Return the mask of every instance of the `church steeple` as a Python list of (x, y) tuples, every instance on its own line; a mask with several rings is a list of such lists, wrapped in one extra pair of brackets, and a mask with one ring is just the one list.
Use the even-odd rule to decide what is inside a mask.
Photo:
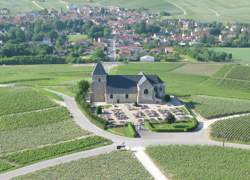
[(107, 75), (107, 74), (101, 62), (98, 62), (95, 67), (94, 72), (93, 70), (93, 75)]

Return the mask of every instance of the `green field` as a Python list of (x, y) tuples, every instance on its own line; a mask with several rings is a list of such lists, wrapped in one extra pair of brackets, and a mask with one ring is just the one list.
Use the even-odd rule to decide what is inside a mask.
[(174, 180), (191, 180), (195, 179), (210, 180), (219, 180), (223, 179), (232, 180), (237, 179), (246, 180), (250, 179), (250, 172), (249, 174), (250, 165), (249, 161), (250, 151), (248, 150), (237, 149), (208, 146), (197, 146), (175, 145), (169, 146), (160, 146), (150, 147), (146, 150), (150, 156), (166, 176)]
[(80, 42), (84, 40), (87, 40), (88, 38), (88, 36), (83, 34), (77, 34), (73, 35), (68, 35), (68, 38), (69, 42), (74, 42), (72, 43)]
[(237, 114), (243, 113), (250, 112), (250, 101), (248, 100), (243, 100), (228, 98), (217, 97), (205, 96), (193, 96), (192, 99), (192, 103), (194, 107), (203, 117), (208, 118), (212, 118)]
[[(70, 141), (90, 135), (90, 133), (81, 129), (73, 122), (67, 109), (57, 104), (51, 99), (51, 95), (47, 96), (49, 93), (43, 93), (42, 89), (38, 91), (32, 88), (16, 87), (11, 88), (0, 88), (0, 98), (1, 102), (0, 111), (0, 171), (18, 167), (23, 164), (22, 160), (26, 163), (51, 157), (62, 154), (96, 147), (100, 145), (104, 145), (105, 141), (95, 141), (94, 136), (92, 140), (85, 139), (81, 140), (84, 143), (74, 143), (67, 146), (68, 141)], [(12, 164), (14, 158), (23, 158), (20, 162)], [(55, 143), (60, 143), (55, 148), (51, 147)], [(50, 146), (49, 150), (45, 148), (42, 146)], [(23, 154), (19, 152), (23, 150)], [(31, 159), (35, 155), (35, 159)]]
[(223, 64), (218, 64), (212, 63), (214, 64), (202, 63), (188, 63), (176, 69), (175, 68), (174, 72), (184, 74), (188, 74), (204, 76), (211, 76), (221, 69), (223, 66)]
[(20, 66), (0, 66), (0, 84), (14, 83), (18, 85), (33, 86), (40, 87), (44, 87), (60, 91), (70, 95), (74, 96), (74, 87), (77, 83), (79, 81), (83, 79), (90, 79), (92, 70), (94, 69), (92, 65), (81, 66), (75, 65), (22, 65)]
[(249, 132), (250, 126), (250, 116), (244, 116), (246, 117), (232, 118), (234, 119), (222, 120), (217, 122), (212, 125), (211, 128), (210, 134), (212, 138), (216, 140), (227, 141), (238, 143), (243, 143), (250, 144), (250, 130)]
[[(124, 0), (93, 0), (93, 2), (86, 0), (69, 0), (68, 2), (80, 5), (103, 6), (119, 6), (132, 9), (139, 8), (146, 8), (156, 12), (162, 11), (166, 11), (171, 13), (175, 18), (188, 18), (195, 19), (201, 21), (214, 21), (216, 20), (226, 22), (244, 22), (248, 23), (250, 19), (249, 10), (250, 12), (250, 2), (247, 0), (240, 0), (236, 2), (235, 0), (205, 0), (201, 1), (191, 0), (160, 0), (156, 1), (146, 0), (138, 0), (134, 1), (130, 0), (122, 1)], [(10, 9), (13, 15), (21, 11), (22, 12), (33, 10), (38, 10), (42, 8), (46, 8), (50, 9), (53, 8), (59, 10), (63, 8), (65, 11), (67, 3), (61, 0), (46, 0), (43, 2), (36, 0), (35, 1), (39, 6), (35, 5), (31, 0), (21, 0), (17, 1), (11, 0), (10, 1), (0, 0), (0, 7), (5, 7)]]
[[(211, 66), (211, 64), (203, 64), (201, 65), (203, 69), (207, 68), (207, 72), (214, 72), (214, 66), (216, 66), (218, 72), (211, 76), (197, 75), (185, 73), (181, 73), (175, 72), (179, 69), (187, 66), (182, 63), (131, 63), (119, 66), (114, 68), (111, 72), (114, 74), (137, 74), (142, 71), (148, 74), (156, 74), (160, 76), (162, 80), (166, 82), (166, 92), (170, 94), (174, 94), (178, 96), (205, 95), (237, 98), (246, 99), (250, 99), (250, 93), (249, 95), (250, 86), (250, 82), (245, 80), (231, 79), (223, 76), (227, 76), (228, 72), (234, 66), (229, 64), (229, 69), (227, 65), (224, 65), (226, 68), (220, 65), (218, 65)], [(243, 72), (239, 71), (240, 76), (244, 76)], [(194, 70), (197, 69), (198, 65), (195, 65)], [(219, 71), (217, 66), (222, 67)]]
[(248, 64), (250, 63), (250, 48), (212, 48), (217, 51), (222, 52), (232, 53), (234, 62)]
[(90, 180), (91, 179), (104, 179), (111, 180), (124, 179), (129, 180), (142, 179), (146, 180), (153, 179), (151, 176), (135, 158), (133, 154), (129, 152), (123, 151), (118, 152), (114, 152), (109, 154), (101, 155), (72, 162), (57, 166), (53, 167), (20, 177), (15, 179), (23, 180), (32, 179), (40, 180), (45, 179), (58, 179), (62, 180), (71, 179), (74, 177), (74, 179)]

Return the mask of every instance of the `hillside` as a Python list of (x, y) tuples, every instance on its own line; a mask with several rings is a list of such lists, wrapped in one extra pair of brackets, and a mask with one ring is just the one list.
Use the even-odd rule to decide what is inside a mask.
[(46, 0), (42, 1), (36, 0), (21, 0), (17, 1), (11, 0), (7, 1), (3, 0), (0, 0), (0, 7), (9, 8), (12, 14), (15, 14), (19, 12), (23, 12), (31, 10), (37, 10), (45, 8), (64, 9), (64, 11), (69, 3), (73, 3), (79, 5), (87, 4), (93, 6), (120, 6), (128, 8), (145, 8), (158, 12), (162, 11), (166, 11), (170, 13), (175, 17), (180, 18), (190, 18), (202, 21), (214, 21), (216, 20), (226, 22), (249, 22), (250, 18), (249, 12), (250, 8), (250, 2), (247, 0), (205, 0), (201, 1), (189, 0), (159, 0), (156, 2), (149, 0), (138, 0), (134, 1), (130, 0), (125, 1), (121, 0), (95, 0), (91, 1), (87, 0), (71, 0), (67, 1), (59, 0)]

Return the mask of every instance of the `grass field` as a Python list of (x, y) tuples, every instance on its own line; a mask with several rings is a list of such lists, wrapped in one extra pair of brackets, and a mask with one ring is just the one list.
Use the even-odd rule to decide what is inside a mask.
[(17, 178), (15, 178), (21, 180), (34, 179), (38, 180), (47, 179), (58, 179), (62, 180), (71, 179), (74, 177), (74, 179), (90, 180), (91, 179), (106, 179), (110, 180), (123, 179), (129, 180), (140, 179), (144, 179), (146, 180), (153, 179), (151, 176), (135, 158), (133, 154), (129, 152), (123, 151), (118, 152), (114, 152), (109, 154), (101, 155), (72, 162), (50, 168), (43, 170)]
[(250, 48), (212, 48), (217, 51), (222, 52), (232, 53), (234, 62), (248, 64), (250, 63)]
[[(235, 0), (205, 0), (201, 1), (191, 0), (159, 0), (155, 2), (150, 0), (138, 0), (134, 1), (130, 0), (122, 1), (124, 0), (93, 0), (93, 2), (86, 0), (70, 0), (67, 2), (79, 5), (104, 6), (119, 6), (127, 8), (146, 8), (156, 12), (165, 11), (170, 12), (174, 18), (188, 18), (195, 19), (201, 21), (214, 21), (216, 20), (226, 22), (249, 22), (250, 18), (249, 12), (250, 10), (250, 2), (247, 0), (240, 0), (236, 2)], [(68, 3), (62, 0), (46, 0), (43, 2), (35, 0), (36, 4), (29, 0), (21, 0), (17, 1), (11, 0), (10, 1), (0, 0), (0, 7), (5, 7), (11, 9), (12, 14), (15, 14), (21, 11), (22, 12), (33, 10), (38, 10), (42, 8), (46, 8), (50, 9), (53, 8), (59, 10), (62, 8), (65, 9)]]
[(243, 143), (250, 144), (250, 130), (249, 132), (250, 126), (250, 116), (244, 116), (246, 117), (232, 118), (234, 119), (222, 120), (217, 122), (212, 125), (211, 128), (210, 135), (213, 139), (223, 141), (227, 141), (237, 143)]
[(250, 112), (250, 101), (248, 100), (243, 100), (228, 98), (217, 97), (207, 96), (193, 96), (192, 98), (192, 102), (194, 107), (203, 117), (208, 118), (212, 118), (230, 115), (241, 113), (243, 113)]
[(22, 66), (24, 65), (18, 66), (0, 66), (0, 84), (13, 83), (20, 85), (42, 87), (49, 88), (63, 92), (70, 95), (74, 95), (74, 87), (79, 80), (85, 79), (89, 80), (91, 76), (91, 73), (93, 69), (92, 65), (81, 66), (73, 65), (69, 65), (30, 65)]
[(249, 170), (250, 166), (249, 160), (250, 152), (249, 150), (243, 150), (239, 149), (227, 148), (208, 146), (197, 146), (175, 145), (169, 146), (160, 146), (150, 147), (146, 150), (150, 156), (155, 162), (165, 175), (171, 179), (176, 180), (191, 180), (195, 179), (210, 180), (219, 180), (223, 179), (232, 180), (236, 179), (247, 180), (250, 178)]

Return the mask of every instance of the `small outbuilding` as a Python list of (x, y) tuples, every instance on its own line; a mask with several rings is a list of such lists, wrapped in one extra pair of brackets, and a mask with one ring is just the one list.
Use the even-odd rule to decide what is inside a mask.
[(140, 58), (141, 63), (142, 62), (154, 62), (155, 60), (156, 59), (152, 56), (147, 55)]

